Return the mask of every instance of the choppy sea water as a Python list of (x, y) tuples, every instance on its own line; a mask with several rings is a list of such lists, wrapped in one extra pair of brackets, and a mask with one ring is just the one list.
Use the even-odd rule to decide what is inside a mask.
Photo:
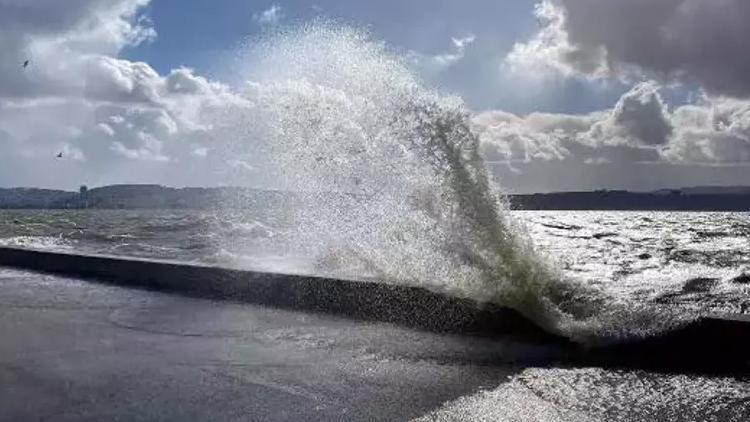
[(520, 212), (515, 215), (527, 223), (529, 235), (535, 243), (567, 278), (581, 280), (584, 284), (604, 290), (612, 297), (638, 302), (669, 303), (720, 312), (741, 312), (750, 298), (748, 294), (750, 286), (750, 213), (672, 212), (620, 212), (600, 211), (572, 212)]
[[(612, 298), (633, 302), (668, 304), (717, 312), (741, 312), (750, 301), (750, 213), (613, 212), (609, 211), (517, 211), (512, 214), (519, 221), (544, 257), (567, 278), (606, 292)], [(62, 251), (161, 259), (244, 268), (312, 273), (326, 271), (318, 257), (310, 256), (287, 220), (265, 213), (232, 215), (222, 212), (171, 210), (136, 211), (102, 210), (49, 211), (45, 210), (0, 210), (0, 245)], [(362, 276), (373, 277), (364, 269)]]
[(269, 216), (262, 213), (241, 213), (179, 210), (0, 210), (0, 245), (45, 250), (155, 259), (280, 271), (310, 270), (302, 264), (298, 265), (290, 261), (293, 257), (284, 241), (284, 235), (290, 228), (277, 216)]

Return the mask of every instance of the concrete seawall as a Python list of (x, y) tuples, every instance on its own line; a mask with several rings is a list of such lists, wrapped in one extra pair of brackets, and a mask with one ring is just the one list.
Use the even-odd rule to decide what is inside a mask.
[(511, 336), (564, 349), (567, 359), (558, 365), (584, 365), (678, 371), (750, 374), (750, 318), (739, 316), (718, 316), (706, 317), (672, 332), (630, 343), (594, 348), (578, 347), (566, 339), (546, 333), (516, 311), (492, 305), (480, 305), (470, 300), (445, 296), (421, 288), (305, 275), (286, 274), (140, 259), (63, 253), (0, 247), (0, 266), (11, 267), (93, 280), (104, 283), (170, 292), (195, 297), (237, 301), (279, 308), (338, 315), (359, 320), (385, 322), (435, 332), (499, 338)]
[(0, 266), (12, 267), (94, 280), (105, 283), (164, 291), (196, 297), (238, 301), (288, 309), (326, 313), (363, 320), (387, 322), (436, 332), (457, 333), (485, 336), (516, 336), (536, 341), (566, 343), (564, 339), (549, 335), (515, 311), (495, 306), (479, 306), (474, 301), (450, 297), (434, 293), (422, 288), (303, 275), (232, 269), (211, 266), (119, 257), (75, 254), (0, 247)]
[(706, 316), (683, 327), (661, 335), (629, 343), (615, 345), (607, 348), (589, 350), (582, 356), (584, 363), (606, 367), (623, 367), (672, 372), (714, 373), (747, 377), (750, 373), (750, 319), (746, 316), (717, 316)]

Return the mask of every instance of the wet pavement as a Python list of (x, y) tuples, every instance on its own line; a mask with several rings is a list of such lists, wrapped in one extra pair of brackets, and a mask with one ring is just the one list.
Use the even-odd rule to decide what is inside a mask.
[(590, 421), (750, 421), (750, 389), (745, 376), (663, 373), (644, 370), (562, 365), (562, 351), (550, 346), (505, 339), (486, 339), (430, 333), (383, 323), (361, 322), (326, 315), (280, 310), (236, 302), (206, 300), (0, 268), (0, 421), (86, 420), (161, 421), (207, 420), (218, 421), (534, 421), (557, 422)]
[(500, 385), (522, 369), (555, 358), (556, 351), (544, 347), (509, 341), (475, 339), (427, 333), (386, 324), (357, 322), (324, 315), (300, 313), (231, 302), (204, 300), (0, 268), (0, 420), (240, 420), (273, 421), (331, 420), (352, 421), (364, 420), (403, 421), (429, 414), (448, 402)]

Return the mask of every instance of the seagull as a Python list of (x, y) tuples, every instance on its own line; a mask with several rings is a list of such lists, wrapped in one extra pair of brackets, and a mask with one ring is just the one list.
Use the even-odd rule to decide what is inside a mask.
[(61, 153), (58, 153), (56, 157), (59, 158), (63, 158), (63, 152), (59, 152)]
[(27, 68), (29, 66), (30, 62), (30, 60), (26, 60), (23, 64), (23, 68)]

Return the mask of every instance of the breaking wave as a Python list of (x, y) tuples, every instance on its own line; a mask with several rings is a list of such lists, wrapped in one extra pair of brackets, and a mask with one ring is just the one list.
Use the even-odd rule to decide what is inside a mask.
[(73, 245), (67, 240), (59, 236), (26, 236), (15, 236), (4, 238), (0, 238), (0, 246), (14, 247), (63, 251), (68, 251), (73, 249)]
[(274, 182), (276, 187), (301, 193), (302, 199), (291, 211), (295, 225), (294, 242), (316, 259), (316, 271), (350, 277), (375, 277), (386, 282), (408, 284), (514, 308), (548, 330), (582, 341), (644, 336), (680, 323), (679, 316), (616, 302), (600, 292), (563, 278), (550, 259), (540, 256), (522, 226), (511, 218), (502, 194), (482, 160), (480, 141), (470, 127), (470, 112), (459, 98), (443, 95), (424, 86), (402, 58), (361, 30), (319, 22), (273, 34), (251, 45), (243, 55), (250, 80), (243, 94), (247, 101), (216, 121), (226, 129), (224, 155)]

